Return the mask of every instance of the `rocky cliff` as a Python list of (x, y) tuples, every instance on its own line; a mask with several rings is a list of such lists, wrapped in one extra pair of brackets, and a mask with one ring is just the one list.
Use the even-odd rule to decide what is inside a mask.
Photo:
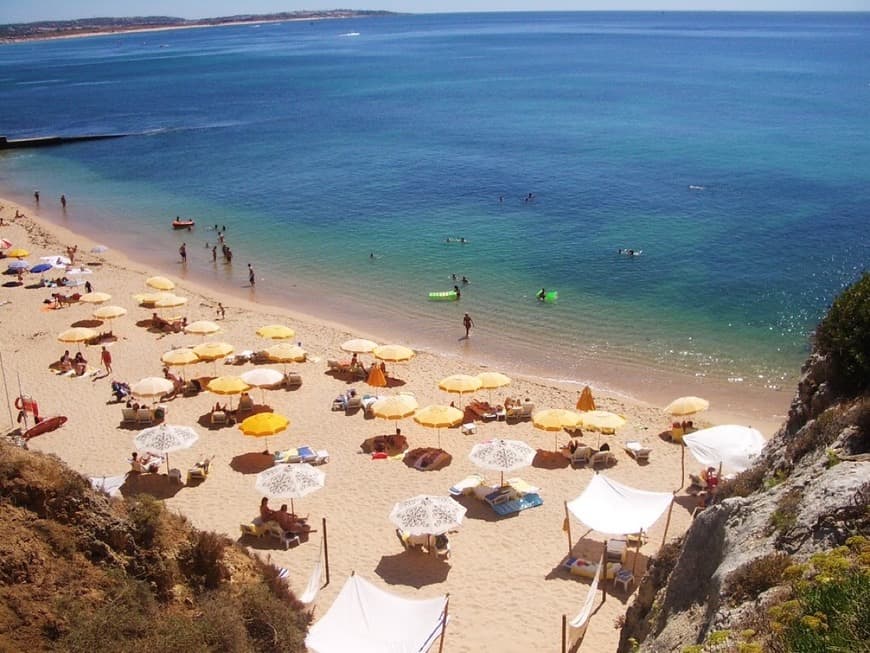
[(755, 465), (721, 487), (714, 504), (699, 514), (683, 539), (663, 547), (642, 582), (633, 605), (628, 610), (619, 645), (619, 652), (788, 651), (870, 651), (870, 382), (870, 275), (866, 275), (838, 299), (816, 333), (814, 350), (806, 364), (786, 422), (767, 445)]

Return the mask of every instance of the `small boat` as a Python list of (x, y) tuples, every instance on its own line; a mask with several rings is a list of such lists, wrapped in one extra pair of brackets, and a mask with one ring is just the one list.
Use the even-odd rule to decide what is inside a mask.
[(67, 416), (53, 416), (51, 417), (45, 418), (24, 432), (22, 435), (25, 441), (42, 434), (53, 431), (65, 424), (67, 420)]
[(177, 230), (184, 229), (192, 229), (195, 225), (195, 220), (186, 220), (176, 219), (172, 221), (172, 227)]

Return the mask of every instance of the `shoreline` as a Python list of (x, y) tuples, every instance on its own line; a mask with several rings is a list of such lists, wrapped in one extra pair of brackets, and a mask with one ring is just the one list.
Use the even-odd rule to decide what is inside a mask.
[(214, 23), (183, 25), (172, 25), (149, 27), (145, 26), (135, 27), (128, 29), (121, 27), (53, 35), (0, 39), (0, 44), (16, 44), (41, 41), (48, 41), (125, 34), (183, 30), (201, 28), (213, 28), (230, 26), (272, 24), (278, 23), (345, 19), (369, 17), (365, 14), (352, 14), (346, 15), (316, 15), (308, 17), (288, 18), (256, 20), (243, 20)]
[[(336, 313), (336, 306), (321, 304), (319, 314), (309, 302), (298, 309), (286, 308), (277, 302), (281, 299), (261, 290), (258, 296), (231, 283), (222, 285), (183, 270), (172, 270), (169, 275), (202, 295), (230, 296), (247, 310), (261, 310), (285, 314), (294, 321), (308, 323), (383, 342), (401, 342), (419, 351), (485, 368), (501, 370), (513, 376), (519, 376), (543, 385), (551, 385), (578, 392), (587, 384), (595, 391), (619, 396), (631, 402), (653, 407), (665, 405), (678, 396), (693, 394), (708, 398), (712, 406), (704, 417), (715, 423), (731, 422), (750, 425), (770, 436), (777, 430), (786, 416), (791, 397), (791, 392), (730, 383), (719, 379), (665, 371), (640, 363), (610, 360), (605, 358), (576, 359), (574, 366), (584, 369), (583, 376), (566, 374), (569, 370), (523, 360), (519, 362), (510, 360), (510, 352), (502, 349), (468, 351), (469, 341), (451, 350), (423, 338), (411, 322), (403, 328), (394, 326), (375, 309), (368, 316), (355, 311)], [(76, 230), (59, 222), (64, 219), (59, 210), (40, 208), (40, 215), (34, 215), (33, 207), (25, 204), (19, 199), (11, 199), (8, 189), (0, 187), (0, 203), (9, 205), (47, 231), (58, 231), (58, 238), (69, 243), (87, 241), (86, 251), (99, 242), (87, 228)], [(133, 256), (132, 252), (113, 247), (110, 258), (122, 257), (121, 266), (145, 274), (145, 269), (169, 270), (168, 261)]]
[[(221, 300), (227, 309), (215, 339), (231, 343), (237, 351), (270, 345), (254, 334), (265, 323), (289, 323), (309, 354), (308, 362), (292, 365), (304, 383), (294, 390), (252, 391), (252, 397), (291, 419), (290, 429), (264, 440), (243, 437), (236, 427), (208, 428), (208, 418), (216, 397), (222, 404), (231, 399), (206, 392), (165, 402), (168, 424), (193, 425), (200, 436), (193, 448), (171, 452), (172, 466), (183, 473), (202, 457), (214, 457), (207, 480), (198, 486), (171, 485), (165, 472), (143, 479), (152, 484), (122, 488), (125, 497), (143, 491), (158, 495), (169, 510), (182, 514), (197, 528), (227, 535), (273, 564), (288, 568), (290, 589), (301, 593), (319, 556), (320, 535), (287, 551), (270, 541), (239, 538), (239, 526), (254, 517), (260, 498), (253, 475), (272, 464), (272, 456), (261, 453), (306, 445), (329, 452), (325, 487), (296, 501), (297, 509), (316, 523), (328, 518), (331, 583), (320, 590), (315, 615), (322, 616), (352, 571), (401, 596), (423, 598), (450, 593), (452, 616), (446, 642), (452, 653), (525, 650), (558, 647), (560, 612), (572, 617), (582, 604), (589, 583), (561, 568), (566, 555), (597, 560), (604, 535), (592, 533), (575, 520), (568, 549), (562, 527), (566, 502), (579, 494), (595, 473), (588, 467), (572, 468), (554, 449), (568, 441), (568, 434), (539, 431), (531, 423), (477, 422), (475, 434), (465, 434), (458, 428), (426, 429), (410, 419), (397, 423), (329, 409), (334, 397), (354, 385), (362, 394), (379, 390), (327, 374), (326, 360), (345, 357), (339, 346), (347, 337), (382, 335), (228, 294), (224, 290), (180, 279), (178, 293), (188, 298), (188, 320), (215, 319), (215, 304)], [(94, 240), (39, 216), (15, 219), (0, 234), (31, 251), (30, 262), (77, 243), (81, 262), (92, 264), (94, 290), (106, 292), (130, 313), (111, 324), (117, 340), (108, 344), (114, 370), (110, 375), (68, 377), (52, 374), (47, 368), (68, 345), (57, 342), (57, 333), (86, 320), (95, 307), (83, 303), (51, 311), (44, 303), (52, 288), (0, 287), (0, 312), (4, 312), (3, 362), (7, 395), (31, 394), (45, 416), (57, 414), (69, 417), (64, 427), (28, 441), (28, 448), (57, 456), (82, 475), (111, 478), (128, 472), (132, 438), (143, 427), (120, 425), (121, 405), (110, 401), (110, 379), (130, 381), (161, 374), (160, 355), (172, 347), (197, 345), (204, 338), (185, 334), (156, 333), (147, 328), (151, 311), (136, 307), (129, 297), (144, 290), (145, 276), (167, 273), (168, 266), (139, 263), (117, 249), (91, 255)], [(426, 555), (402, 550), (388, 516), (395, 501), (420, 494), (442, 494), (462, 479), (481, 471), (467, 457), (474, 443), (495, 438), (521, 439), (537, 450), (536, 462), (511, 474), (539, 489), (544, 504), (503, 520), (475, 497), (459, 497), (468, 512), (457, 534), (451, 534), (451, 557), (446, 564)], [(597, 407), (625, 415), (628, 423), (615, 436), (587, 432), (580, 437), (589, 447), (609, 443), (617, 462), (602, 471), (610, 478), (635, 488), (676, 493), (672, 512), (650, 527), (647, 543), (627, 561), (639, 579), (662, 543), (685, 532), (697, 500), (681, 491), (681, 448), (659, 437), (671, 420), (657, 406), (593, 389)], [(478, 359), (423, 350), (409, 362), (387, 365), (396, 386), (379, 394), (412, 391), (421, 406), (462, 400), (438, 390), (438, 380), (455, 372), (477, 373), (486, 368)], [(421, 471), (400, 460), (375, 460), (358, 452), (359, 443), (377, 434), (390, 433), (399, 425), (413, 448), (439, 446), (452, 455), (445, 468)], [(522, 372), (506, 388), (492, 391), (492, 399), (529, 396), (538, 408), (575, 406), (580, 388), (570, 378), (556, 381)], [(596, 606), (583, 643), (591, 650), (616, 650), (619, 634), (613, 627), (633, 598), (632, 593), (609, 589), (608, 600)], [(548, 614), (527, 624), (521, 633), (509, 627), (516, 613), (531, 604), (548, 606)], [(238, 374), (250, 368), (217, 364), (197, 365), (185, 375)], [(635, 439), (651, 449), (650, 462), (642, 464), (625, 454), (620, 443)], [(81, 347), (96, 373), (101, 348)], [(693, 416), (698, 428), (718, 420), (718, 411)], [(9, 221), (17, 205), (1, 199), (1, 215)], [(686, 472), (697, 465), (686, 456)], [(493, 614), (496, 602), (508, 609)]]

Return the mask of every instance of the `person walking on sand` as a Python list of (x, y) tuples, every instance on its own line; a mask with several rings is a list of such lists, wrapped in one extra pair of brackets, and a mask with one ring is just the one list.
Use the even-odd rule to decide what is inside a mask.
[(255, 283), (255, 273), (253, 268), (251, 264), (249, 262), (248, 265), (248, 273), (250, 286), (254, 287)]
[(466, 338), (470, 338), (470, 331), (474, 324), (473, 320), (467, 312), (464, 315), (463, 321), (466, 331)]
[(112, 357), (109, 351), (106, 346), (102, 346), (101, 356), (101, 360), (104, 367), (108, 375), (112, 373)]
[(67, 201), (64, 194), (62, 194), (60, 198), (60, 201), (63, 209), (65, 209), (67, 204)]
[(186, 264), (187, 258), (186, 243), (183, 243), (179, 249), (179, 253), (181, 257), (183, 265), (184, 264)]

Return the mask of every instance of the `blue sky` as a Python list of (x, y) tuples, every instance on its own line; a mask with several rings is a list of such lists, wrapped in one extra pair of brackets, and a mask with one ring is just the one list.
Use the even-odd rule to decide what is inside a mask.
[(269, 13), (302, 9), (328, 9), (337, 8), (380, 9), (392, 11), (416, 13), (478, 11), (569, 10), (712, 10), (737, 11), (870, 11), (870, 0), (537, 0), (533, 2), (529, 0), (307, 0), (297, 6), (278, 0), (0, 0), (0, 23), (10, 23), (106, 16), (168, 15), (186, 18), (212, 17), (248, 13)]

